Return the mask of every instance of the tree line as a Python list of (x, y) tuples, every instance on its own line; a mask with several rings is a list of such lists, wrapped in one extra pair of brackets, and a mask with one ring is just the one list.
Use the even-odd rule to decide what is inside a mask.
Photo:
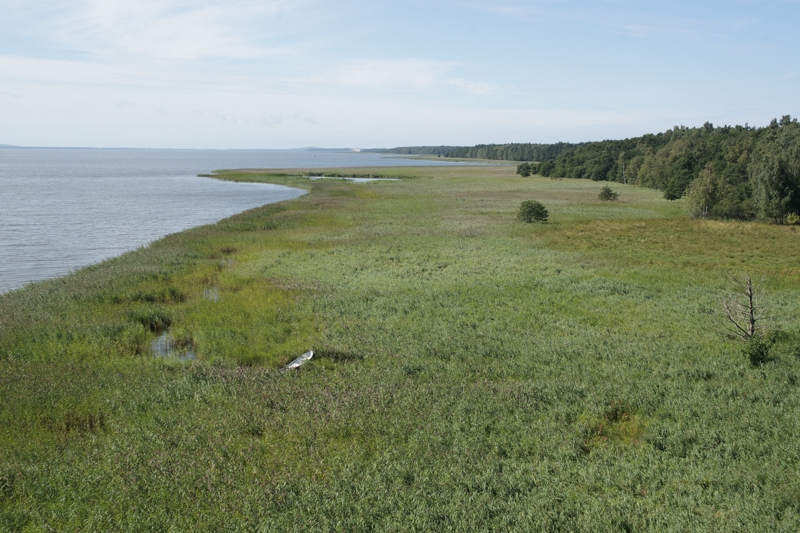
[(557, 158), (536, 163), (523, 163), (518, 168), (518, 173), (564, 178), (586, 178), (599, 181), (613, 181), (655, 188), (664, 192), (664, 197), (671, 200), (687, 196), (690, 212), (695, 217), (726, 218), (746, 220), (761, 218), (778, 223), (797, 222), (800, 214), (800, 123), (787, 114), (779, 120), (774, 118), (767, 127), (731, 126), (715, 127), (708, 122), (699, 128), (676, 127), (665, 132), (635, 138), (586, 143), (573, 150), (563, 152)]
[(612, 181), (654, 188), (663, 191), (665, 198), (672, 200), (687, 196), (691, 214), (698, 217), (727, 218), (746, 220), (761, 218), (783, 223), (800, 219), (800, 124), (788, 114), (761, 128), (742, 126), (715, 126), (709, 122), (700, 127), (692, 128), (677, 126), (664, 132), (621, 140), (607, 140), (595, 142), (542, 144), (532, 143), (488, 144), (472, 146), (423, 146), (368, 150), (372, 152), (405, 155), (433, 155), (443, 157), (519, 161), (518, 174), (565, 178), (585, 178), (600, 181)]
[(375, 153), (388, 153), (402, 155), (433, 155), (441, 157), (486, 159), (492, 160), (527, 161), (537, 161), (554, 160), (565, 152), (577, 149), (586, 143), (578, 144), (560, 142), (552, 144), (524, 143), (492, 144), (485, 144), (473, 146), (429, 146), (401, 147), (389, 149), (380, 149), (366, 150)]

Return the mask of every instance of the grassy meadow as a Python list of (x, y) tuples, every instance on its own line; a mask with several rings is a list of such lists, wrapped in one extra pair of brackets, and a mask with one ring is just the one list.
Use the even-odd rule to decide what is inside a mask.
[[(0, 295), (0, 531), (372, 531), (376, 532), (647, 531), (800, 531), (800, 233), (795, 227), (688, 219), (684, 201), (666, 202), (659, 191), (616, 184), (619, 202), (598, 201), (601, 182), (516, 177), (514, 166), (353, 169), (405, 179), (370, 183), (304, 179), (295, 171), (220, 172), (221, 179), (278, 183), (308, 189), (308, 195), (164, 238), (152, 245), (66, 276)], [(720, 324), (720, 301), (733, 276), (746, 273), (764, 282), (777, 331), (769, 362), (755, 368)], [(540, 200), (551, 213), (548, 224), (524, 224), (515, 219), (521, 201)], [(154, 357), (150, 343), (165, 332), (173, 341), (175, 356)], [(315, 359), (295, 371), (280, 373), (279, 368), (312, 347)]]

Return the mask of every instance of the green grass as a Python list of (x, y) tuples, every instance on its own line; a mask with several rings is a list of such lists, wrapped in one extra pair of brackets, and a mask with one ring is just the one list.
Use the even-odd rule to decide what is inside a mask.
[[(517, 177), (512, 166), (355, 169), (351, 172), (418, 178), (362, 184), (331, 180), (308, 181), (292, 170), (219, 174), (224, 179), (280, 183), (309, 189), (308, 195), (165, 238), (150, 246), (75, 273), (0, 296), (0, 531), (123, 531), (797, 531), (800, 526), (800, 398), (799, 235), (789, 227), (688, 219), (682, 202), (668, 202), (656, 191), (618, 185), (619, 202), (599, 202), (600, 182)], [(767, 365), (753, 369), (738, 342), (726, 338), (715, 314), (729, 274), (763, 276), (782, 329)], [(149, 343), (165, 329), (198, 359), (153, 358)], [(548, 225), (516, 222), (518, 205), (529, 198), (543, 202), (551, 215)], [(316, 357), (297, 371), (280, 374), (277, 369), (311, 347)], [(215, 287), (220, 301), (203, 297)]]

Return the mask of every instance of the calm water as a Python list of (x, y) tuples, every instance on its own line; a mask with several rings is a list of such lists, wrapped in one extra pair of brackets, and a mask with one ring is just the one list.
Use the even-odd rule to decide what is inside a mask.
[(365, 166), (430, 165), (434, 162), (381, 157), (377, 154), (296, 150), (125, 150), (0, 148), (0, 292), (16, 289), (30, 282), (64, 275), (77, 268), (109, 258), (139, 247), (170, 233), (213, 222), (251, 208), (299, 196), (305, 191), (274, 185), (233, 183), (195, 176), (224, 168), (312, 168)]

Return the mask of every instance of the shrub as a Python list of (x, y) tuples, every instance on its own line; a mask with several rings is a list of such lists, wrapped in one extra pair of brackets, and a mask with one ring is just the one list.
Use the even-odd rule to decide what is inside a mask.
[(663, 195), (664, 199), (671, 201), (677, 200), (682, 197), (682, 193), (679, 187), (671, 183), (667, 185), (667, 186)]
[(598, 199), (604, 201), (614, 201), (618, 199), (618, 193), (614, 191), (608, 186), (606, 184), (601, 190), (598, 196)]
[(769, 354), (770, 352), (771, 344), (767, 342), (761, 337), (753, 337), (745, 345), (744, 351), (753, 367), (760, 367), (770, 360)]
[(529, 177), (531, 174), (532, 169), (530, 164), (526, 162), (519, 165), (518, 164), (517, 170), (517, 174), (523, 177)]
[(549, 214), (545, 206), (540, 202), (533, 200), (526, 201), (523, 201), (518, 212), (518, 219), (526, 223), (539, 222), (545, 222), (548, 220)]

